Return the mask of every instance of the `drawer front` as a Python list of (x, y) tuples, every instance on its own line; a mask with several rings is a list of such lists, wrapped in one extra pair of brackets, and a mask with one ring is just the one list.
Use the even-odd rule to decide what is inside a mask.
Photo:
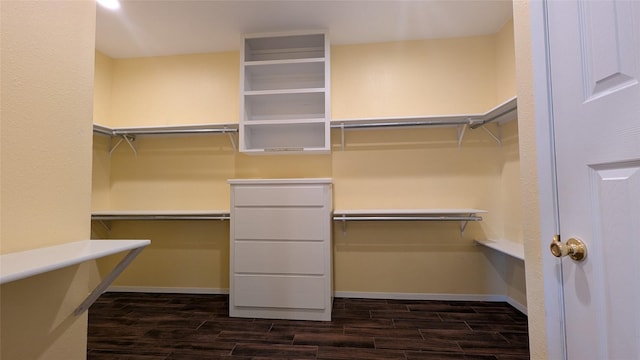
[(325, 255), (324, 250), (325, 244), (320, 242), (290, 242), (240, 241), (234, 243), (234, 272), (241, 273), (282, 274), (298, 274), (321, 275), (325, 274), (325, 268), (324, 263)]
[(284, 240), (317, 241), (324, 240), (328, 233), (327, 228), (329, 226), (330, 216), (327, 210), (323, 208), (235, 208), (233, 215), (234, 236), (236, 240)]
[(243, 185), (243, 186), (233, 186), (234, 200), (234, 206), (323, 206), (327, 201), (325, 198), (325, 192), (326, 186), (314, 185), (290, 185), (264, 186)]
[(234, 275), (234, 282), (233, 286), (235, 306), (277, 308), (318, 309), (324, 309), (326, 293), (324, 277), (310, 276), (268, 276), (246, 275)]

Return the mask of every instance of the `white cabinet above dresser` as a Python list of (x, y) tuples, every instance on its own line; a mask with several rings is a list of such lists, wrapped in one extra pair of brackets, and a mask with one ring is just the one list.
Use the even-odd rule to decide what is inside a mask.
[(295, 33), (261, 34), (244, 36), (241, 54), (241, 85), (240, 151), (247, 153), (301, 152), (326, 152), (330, 151), (329, 92), (329, 43), (325, 32), (299, 32)]
[(231, 187), (230, 272), (230, 317), (271, 318), (330, 321), (332, 304), (332, 264), (331, 231), (332, 191), (331, 178), (313, 179), (239, 179), (229, 180)]

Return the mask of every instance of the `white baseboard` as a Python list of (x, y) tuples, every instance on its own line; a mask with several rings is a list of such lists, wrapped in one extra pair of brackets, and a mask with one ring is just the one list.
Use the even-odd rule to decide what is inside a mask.
[(505, 296), (505, 301), (515, 308), (521, 312), (526, 315), (528, 315), (527, 308), (526, 306), (517, 301), (510, 297)]
[(488, 294), (484, 295), (472, 294), (447, 294), (425, 293), (397, 293), (375, 292), (348, 292), (336, 291), (333, 297), (344, 298), (386, 299), (401, 300), (428, 300), (451, 301), (477, 301), (500, 302), (506, 302), (524, 314), (527, 315), (527, 309), (524, 305), (505, 295), (492, 295)]
[(112, 286), (107, 289), (107, 292), (128, 292), (151, 293), (168, 293), (191, 294), (228, 294), (230, 289), (224, 288), (196, 288), (174, 287), (154, 287), (132, 286)]
[(454, 301), (505, 301), (505, 297), (500, 295), (488, 295), (466, 294), (447, 294), (425, 293), (398, 293), (376, 292), (347, 292), (337, 291), (334, 293), (334, 297), (349, 298), (387, 299), (402, 300), (431, 300)]
[[(380, 292), (351, 292), (335, 291), (333, 297), (342, 298), (388, 299), (401, 300), (429, 300), (452, 301), (478, 301), (501, 302), (506, 302), (524, 314), (527, 315), (527, 309), (524, 305), (505, 295), (489, 295), (467, 294), (446, 294), (424, 293), (402, 293)], [(191, 294), (228, 294), (230, 289), (224, 288), (195, 288), (173, 287), (153, 287), (131, 286), (113, 286), (108, 288), (107, 292), (129, 292), (152, 293), (168, 293)]]

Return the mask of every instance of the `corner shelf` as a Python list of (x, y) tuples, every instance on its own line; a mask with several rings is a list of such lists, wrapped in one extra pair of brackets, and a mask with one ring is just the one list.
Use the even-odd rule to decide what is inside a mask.
[(121, 261), (102, 281), (74, 311), (74, 315), (79, 315), (89, 308), (94, 301), (100, 296), (117, 277), (150, 242), (150, 240), (85, 240), (52, 246), (0, 255), (0, 284), (12, 282), (89, 261), (126, 251), (130, 251)]
[(442, 127), (458, 127), (458, 145), (461, 145), (465, 132), (467, 128), (474, 129), (481, 128), (485, 131), (499, 144), (501, 144), (501, 140), (499, 136), (493, 133), (483, 126), (491, 122), (504, 123), (516, 119), (517, 115), (517, 98), (513, 97), (498, 105), (484, 113), (478, 114), (441, 115), (427, 116), (389, 117), (368, 118), (336, 119), (331, 119), (331, 128), (341, 130), (341, 147), (343, 151), (345, 147), (345, 130), (356, 129), (361, 129), (423, 127), (435, 126)]
[(481, 221), (482, 217), (476, 214), (488, 212), (486, 210), (472, 209), (359, 209), (355, 210), (333, 210), (333, 221), (342, 221), (343, 227), (343, 233), (346, 233), (346, 222), (349, 221), (461, 221), (460, 230), (462, 235), (469, 221)]
[(517, 259), (524, 260), (524, 244), (508, 240), (474, 240), (478, 244), (492, 249), (501, 253), (508, 255)]
[(118, 137), (118, 142), (111, 147), (110, 154), (125, 141), (137, 156), (137, 150), (133, 143), (137, 136), (162, 135), (188, 135), (211, 134), (227, 134), (235, 153), (237, 147), (233, 134), (238, 132), (238, 124), (230, 123), (223, 124), (206, 124), (184, 125), (151, 126), (141, 127), (125, 127), (113, 128), (98, 124), (93, 124), (93, 129), (94, 133), (110, 136), (111, 138)]

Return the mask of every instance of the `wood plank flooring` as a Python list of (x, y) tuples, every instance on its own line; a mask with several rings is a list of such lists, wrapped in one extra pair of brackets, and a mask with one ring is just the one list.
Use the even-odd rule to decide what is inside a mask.
[(506, 303), (483, 302), (413, 301), (335, 298), (332, 322), (321, 322), (228, 318), (228, 295), (121, 293), (105, 293), (90, 307), (87, 358), (91, 360), (127, 360), (222, 359), (236, 360), (299, 359), (369, 359), (440, 360), (465, 359), (488, 360), (529, 360), (527, 317)]

